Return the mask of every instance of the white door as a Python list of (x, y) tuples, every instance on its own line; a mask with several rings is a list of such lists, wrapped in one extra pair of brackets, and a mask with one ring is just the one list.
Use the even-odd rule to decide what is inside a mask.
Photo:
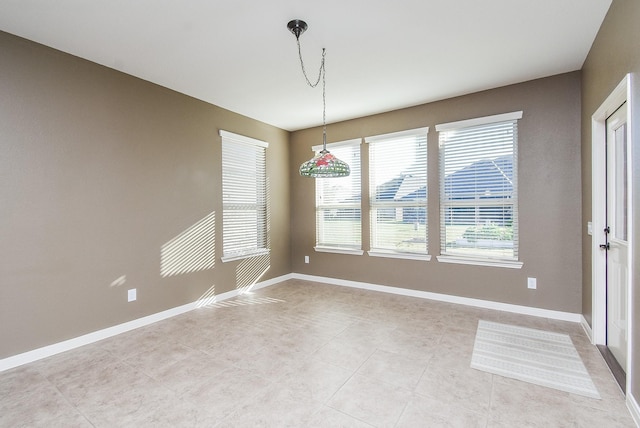
[(625, 103), (606, 120), (607, 136), (606, 148), (607, 166), (607, 189), (606, 193), (607, 205), (606, 221), (607, 225), (605, 232), (607, 236), (607, 273), (606, 296), (607, 300), (606, 311), (607, 316), (606, 329), (606, 345), (626, 373), (627, 362), (628, 326), (627, 302), (629, 274), (629, 241), (628, 233), (629, 191), (628, 180), (629, 174), (627, 134), (627, 108)]

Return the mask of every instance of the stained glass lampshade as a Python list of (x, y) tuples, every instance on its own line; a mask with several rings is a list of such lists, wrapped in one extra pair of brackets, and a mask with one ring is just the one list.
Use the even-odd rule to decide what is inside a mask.
[(333, 155), (324, 148), (320, 153), (310, 160), (303, 163), (299, 169), (300, 175), (306, 177), (319, 178), (342, 177), (350, 176), (350, 168), (348, 164)]

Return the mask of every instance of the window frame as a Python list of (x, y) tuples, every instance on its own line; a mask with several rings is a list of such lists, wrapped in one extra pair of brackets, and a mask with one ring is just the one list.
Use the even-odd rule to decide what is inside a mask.
[[(222, 202), (223, 220), (222, 235), (223, 249), (222, 262), (228, 262), (262, 255), (269, 254), (268, 225), (267, 163), (267, 149), (270, 143), (219, 129), (221, 140)], [(258, 153), (261, 158), (256, 161), (260, 163), (261, 171), (255, 170), (256, 176), (256, 193), (250, 197), (255, 197), (255, 203), (239, 202), (230, 203), (225, 201), (226, 195), (235, 188), (225, 189), (225, 182), (229, 180), (238, 179), (238, 175), (231, 172), (225, 172), (230, 166), (231, 159), (225, 159), (225, 144), (230, 144), (237, 148), (245, 147), (253, 153)], [(248, 249), (236, 248), (228, 248), (229, 241), (228, 236), (230, 229), (226, 220), (233, 206), (235, 211), (241, 210), (256, 211), (256, 231), (255, 248)], [(231, 230), (242, 230), (238, 227)]]
[[(429, 225), (428, 216), (429, 201), (428, 192), (428, 136), (429, 126), (367, 137), (365, 137), (365, 141), (368, 145), (369, 162), (368, 166), (369, 172), (369, 227), (370, 245), (369, 256), (429, 261), (431, 257), (428, 252), (428, 229)], [(386, 144), (398, 144), (400, 140), (416, 137), (416, 141), (409, 141), (414, 144), (423, 138), (424, 146), (423, 160), (425, 164), (418, 167), (424, 168), (424, 181), (425, 195), (424, 200), (412, 201), (400, 201), (395, 199), (383, 201), (376, 197), (378, 190), (375, 183), (376, 168), (373, 153), (374, 147)], [(373, 217), (377, 215), (379, 209), (386, 209), (403, 210), (409, 208), (424, 209), (425, 217), (424, 227), (425, 251), (401, 251), (375, 246), (377, 229), (377, 218)]]
[[(524, 265), (519, 259), (518, 249), (520, 245), (518, 231), (519, 227), (518, 210), (518, 151), (518, 122), (523, 116), (523, 111), (514, 112), (440, 124), (436, 126), (436, 130), (439, 134), (439, 157), (440, 169), (439, 173), (440, 197), (440, 255), (436, 257), (439, 262), (487, 266), (519, 269)], [(495, 201), (489, 202), (477, 199), (475, 204), (470, 201), (452, 202), (446, 199), (445, 188), (445, 151), (443, 150), (444, 136), (446, 132), (487, 125), (495, 124), (513, 121), (514, 125), (513, 152), (513, 175), (512, 179), (513, 187), (510, 204), (504, 202), (509, 198), (501, 198), (499, 204)], [(447, 207), (474, 207), (479, 210), (482, 206), (494, 205), (508, 205), (512, 205), (513, 236), (514, 258), (485, 256), (477, 254), (465, 255), (453, 253), (448, 253), (446, 249), (446, 226), (445, 218)]]
[[(358, 157), (358, 165), (354, 166), (352, 162), (338, 154), (334, 154), (340, 159), (350, 165), (351, 173), (348, 179), (353, 180), (355, 174), (357, 174), (357, 187), (360, 198), (358, 201), (351, 204), (325, 204), (320, 202), (323, 185), (327, 182), (334, 182), (337, 180), (343, 180), (348, 177), (315, 178), (315, 217), (316, 221), (315, 234), (315, 243), (314, 250), (318, 252), (344, 254), (351, 255), (360, 255), (364, 254), (362, 247), (362, 164), (361, 148), (362, 138), (353, 139), (330, 143), (326, 145), (327, 150), (333, 153), (337, 149), (345, 147), (353, 147)], [(321, 222), (321, 212), (334, 209), (353, 209), (359, 211), (359, 242), (353, 245), (341, 245), (337, 243), (324, 242), (320, 244), (320, 235), (324, 223)], [(323, 145), (317, 145), (312, 147), (312, 151), (317, 154), (323, 149)]]

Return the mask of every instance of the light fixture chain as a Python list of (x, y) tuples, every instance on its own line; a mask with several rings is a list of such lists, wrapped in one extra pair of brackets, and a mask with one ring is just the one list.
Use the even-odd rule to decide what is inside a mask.
[(322, 54), (322, 61), (321, 65), (322, 77), (322, 87), (323, 109), (323, 151), (326, 151), (326, 76), (325, 55), (326, 51), (323, 47)]
[(297, 39), (297, 42), (299, 57), (303, 74), (307, 83), (311, 88), (315, 88), (319, 84), (320, 80), (324, 73), (325, 61), (325, 50), (323, 47), (322, 59), (320, 64), (318, 77), (315, 83), (311, 83), (311, 82), (307, 74), (306, 70), (301, 51), (301, 45), (299, 39)]
[(304, 177), (322, 178), (337, 177), (346, 177), (350, 175), (350, 169), (349, 165), (326, 150), (326, 73), (325, 60), (326, 50), (322, 48), (322, 57), (317, 80), (313, 84), (308, 78), (301, 51), (301, 47), (299, 37), (307, 28), (307, 24), (301, 20), (297, 19), (289, 22), (286, 27), (296, 36), (300, 62), (303, 74), (307, 83), (312, 88), (316, 88), (322, 78), (323, 120), (323, 150), (319, 153), (315, 154), (312, 159), (302, 164), (299, 169), (300, 175)]
[(319, 68), (318, 79), (312, 84), (307, 74), (301, 51), (301, 45), (299, 39), (300, 38), (296, 38), (297, 42), (299, 57), (302, 70), (304, 76), (307, 83), (311, 88), (316, 88), (322, 78), (322, 87), (323, 109), (323, 151), (326, 151), (326, 72), (325, 59), (326, 51), (324, 47), (322, 50), (322, 54), (321, 63)]

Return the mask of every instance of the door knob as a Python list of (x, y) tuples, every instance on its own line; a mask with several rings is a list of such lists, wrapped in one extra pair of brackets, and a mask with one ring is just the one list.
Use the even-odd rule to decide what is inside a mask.
[(608, 243), (604, 244), (600, 244), (599, 247), (602, 249), (609, 250), (610, 248), (610, 244)]

